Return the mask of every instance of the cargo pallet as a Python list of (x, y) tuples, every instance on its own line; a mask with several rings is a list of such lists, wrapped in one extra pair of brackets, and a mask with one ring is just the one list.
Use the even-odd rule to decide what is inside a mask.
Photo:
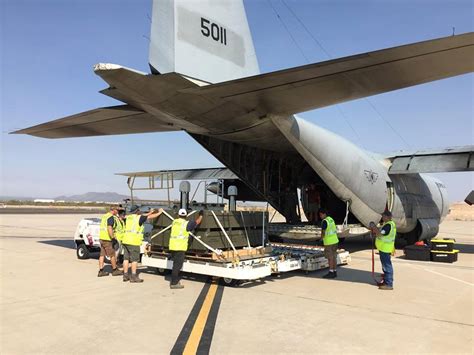
[[(322, 247), (276, 243), (271, 243), (268, 248), (263, 248), (264, 254), (231, 259), (224, 260), (214, 257), (199, 257), (190, 255), (186, 255), (182, 270), (184, 272), (204, 275), (218, 277), (227, 285), (234, 285), (239, 281), (251, 281), (261, 279), (276, 274), (293, 271), (301, 270), (307, 273), (313, 271), (320, 270), (329, 266), (327, 260), (324, 256)], [(157, 268), (161, 272), (172, 269), (173, 263), (168, 253), (162, 252), (150, 252), (143, 255), (142, 260), (142, 265), (153, 268)], [(352, 260), (348, 252), (342, 249), (338, 251), (337, 261), (338, 265), (347, 264)]]

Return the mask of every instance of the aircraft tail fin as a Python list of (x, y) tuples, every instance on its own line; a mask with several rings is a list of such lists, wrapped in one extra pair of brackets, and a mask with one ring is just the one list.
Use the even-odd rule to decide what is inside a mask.
[(216, 83), (259, 74), (259, 69), (243, 2), (242, 0), (225, 1), (211, 0), (190, 1), (186, 0), (153, 0), (152, 24), (151, 29), (149, 56), (149, 64), (153, 74), (160, 74), (174, 72), (209, 83)]

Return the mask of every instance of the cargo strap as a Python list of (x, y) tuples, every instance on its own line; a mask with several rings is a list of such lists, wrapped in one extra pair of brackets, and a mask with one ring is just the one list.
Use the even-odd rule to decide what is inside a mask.
[(235, 247), (227, 233), (223, 227), (221, 223), (217, 217), (213, 210), (211, 210), (211, 214), (212, 214), (216, 222), (220, 228), (227, 240), (233, 250), (234, 254), (234, 255), (238, 255)]
[[(221, 257), (223, 253), (220, 249), (215, 249), (210, 246), (202, 241), (200, 236), (197, 236), (190, 232), (190, 235), (198, 242), (206, 248), (213, 252), (218, 256)], [(151, 236), (150, 240), (157, 236), (161, 234), (172, 227), (172, 223), (170, 225), (159, 232)], [(174, 218), (169, 214), (165, 211), (162, 212), (173, 222)], [(187, 217), (188, 217), (195, 213), (198, 210), (193, 210), (195, 211), (190, 212)]]

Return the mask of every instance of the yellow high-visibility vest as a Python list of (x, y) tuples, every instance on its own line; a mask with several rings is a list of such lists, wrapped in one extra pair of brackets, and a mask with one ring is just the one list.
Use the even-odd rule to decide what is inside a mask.
[(119, 240), (121, 243), (125, 234), (126, 229), (125, 228), (125, 221), (120, 219), (121, 218), (116, 218), (116, 225), (117, 227), (115, 231), (115, 235), (118, 241)]
[(141, 216), (137, 214), (133, 214), (126, 217), (125, 229), (125, 233), (122, 242), (123, 244), (139, 246), (142, 244), (144, 231), (144, 224), (140, 227), (139, 222)]
[(100, 240), (111, 241), (108, 231), (107, 221), (110, 217), (114, 217), (114, 222), (113, 229), (115, 234), (115, 232), (117, 224), (117, 222), (114, 216), (109, 212), (102, 216), (100, 225), (99, 238)]
[(393, 221), (389, 221), (385, 223), (384, 223), (382, 227), (382, 230), (385, 225), (389, 224), (391, 227), (390, 234), (386, 235), (377, 236), (375, 242), (376, 248), (380, 251), (386, 253), (392, 253), (395, 247), (394, 247), (396, 235), (396, 226), (394, 222)]
[(171, 233), (169, 243), (169, 250), (176, 251), (187, 251), (188, 247), (189, 232), (187, 230), (188, 221), (182, 218), (178, 218), (173, 221), (171, 229)]
[(325, 221), (327, 226), (324, 235), (323, 239), (323, 243), (325, 246), (330, 245), (337, 244), (339, 241), (337, 235), (337, 229), (334, 221), (331, 217), (327, 216), (324, 220)]

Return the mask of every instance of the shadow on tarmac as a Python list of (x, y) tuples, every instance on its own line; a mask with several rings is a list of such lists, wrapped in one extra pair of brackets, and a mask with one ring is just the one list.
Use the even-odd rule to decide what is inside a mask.
[[(375, 285), (371, 271), (347, 268), (344, 264), (343, 266), (338, 266), (337, 272), (338, 276), (334, 279), (328, 279), (327, 282), (336, 282), (336, 281), (360, 283), (370, 285)], [(323, 279), (323, 276), (327, 274), (328, 270), (327, 268), (325, 269), (306, 273), (303, 271), (295, 271), (281, 274), (273, 275), (262, 280), (252, 281), (242, 283), (237, 287), (242, 288), (247, 288), (257, 286), (264, 283), (287, 279), (287, 278), (300, 277), (311, 279)], [(378, 272), (375, 277), (379, 277)]]
[(455, 249), (459, 250), (459, 253), (474, 254), (474, 244), (463, 244), (455, 243), (454, 246)]
[(74, 241), (73, 241), (70, 239), (52, 239), (50, 240), (42, 240), (37, 242), (39, 243), (61, 247), (69, 249), (75, 249), (76, 247)]

